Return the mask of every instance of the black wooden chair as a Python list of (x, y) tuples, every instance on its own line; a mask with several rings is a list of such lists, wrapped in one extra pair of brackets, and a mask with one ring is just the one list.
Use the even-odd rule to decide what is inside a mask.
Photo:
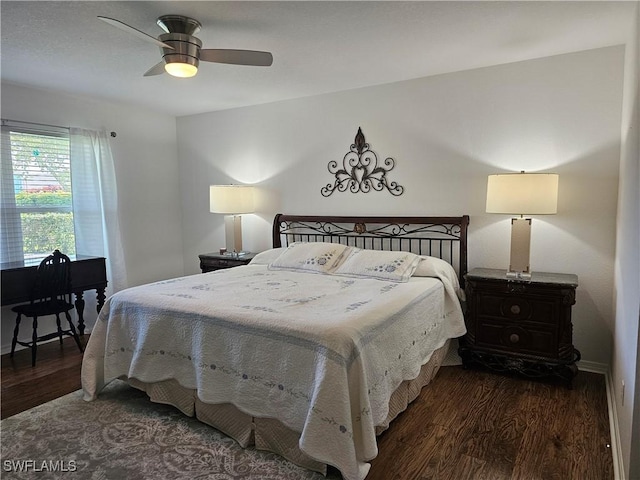
[[(37, 347), (37, 343), (59, 337), (61, 345), (63, 341), (63, 336), (72, 336), (82, 353), (83, 348), (69, 313), (74, 307), (71, 301), (71, 291), (70, 258), (56, 249), (53, 254), (42, 260), (37, 270), (35, 281), (30, 294), (30, 303), (15, 306), (11, 309), (17, 314), (10, 356), (13, 356), (17, 344), (30, 348), (32, 355), (32, 366), (35, 366)], [(38, 317), (56, 315), (57, 331), (43, 336), (37, 336)], [(23, 315), (33, 319), (32, 341), (28, 342), (19, 341), (18, 336), (20, 324)], [(60, 314), (64, 313), (69, 324), (69, 330), (63, 330), (61, 326)]]

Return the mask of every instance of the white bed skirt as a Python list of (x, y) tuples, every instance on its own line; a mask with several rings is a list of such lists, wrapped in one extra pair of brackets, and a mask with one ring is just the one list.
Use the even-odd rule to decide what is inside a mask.
[[(276, 419), (254, 417), (241, 411), (231, 404), (207, 404), (200, 401), (195, 390), (182, 387), (174, 379), (155, 383), (145, 383), (132, 378), (123, 378), (132, 386), (146, 392), (153, 402), (173, 405), (186, 415), (197, 418), (204, 423), (210, 425), (236, 440), (243, 448), (253, 445), (258, 449), (273, 452), (300, 466), (326, 475), (327, 465), (315, 460), (300, 450), (298, 446), (300, 433), (288, 428)], [(413, 401), (417, 398), (422, 388), (434, 378), (448, 352), (450, 341), (447, 341), (444, 345), (433, 353), (429, 361), (423, 366), (417, 378), (403, 382), (393, 393), (389, 402), (389, 413), (385, 421), (376, 427), (376, 435), (382, 433), (397, 416)]]

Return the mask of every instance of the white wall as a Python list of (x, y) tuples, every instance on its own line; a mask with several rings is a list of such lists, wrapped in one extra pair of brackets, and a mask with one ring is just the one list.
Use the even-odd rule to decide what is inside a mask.
[[(450, 215), (470, 214), (469, 266), (505, 268), (509, 257), (509, 217), (484, 213), (487, 174), (522, 170), (560, 173), (559, 215), (534, 218), (531, 263), (534, 270), (576, 273), (581, 278), (574, 313), (574, 343), (582, 352), (584, 360), (604, 366), (610, 361), (613, 324), (612, 294), (620, 137), (621, 96), (624, 55), (623, 46), (600, 49), (283, 102), (179, 118), (177, 123), (186, 273), (198, 272), (198, 254), (213, 251), (224, 245), (223, 217), (208, 212), (208, 185), (216, 183), (257, 183), (263, 192), (258, 214), (244, 216), (244, 249), (258, 251), (270, 247), (270, 226), (274, 213)], [(398, 164), (388, 177), (405, 187), (405, 194), (396, 198), (385, 192), (364, 194), (337, 193), (325, 199), (319, 190), (333, 179), (327, 170), (328, 161), (343, 159), (360, 125), (367, 140), (381, 159), (392, 156)]]
[[(64, 126), (72, 126), (98, 130), (116, 131), (117, 136), (110, 141), (114, 160), (118, 185), (120, 217), (127, 274), (130, 286), (183, 275), (182, 226), (180, 217), (176, 136), (176, 122), (174, 117), (127, 106), (97, 101), (90, 99), (3, 83), (1, 91), (2, 118)], [(6, 351), (11, 342), (14, 316), (6, 306), (2, 311), (2, 352)], [(89, 328), (95, 319), (95, 303), (88, 302), (94, 296), (87, 291), (85, 315)]]
[(623, 467), (620, 478), (640, 479), (640, 367), (638, 353), (640, 345), (639, 327), (640, 313), (640, 140), (639, 112), (640, 68), (638, 57), (640, 53), (640, 7), (636, 6), (636, 13), (625, 51), (625, 69), (621, 133), (622, 143), (617, 232), (617, 244), (615, 278), (616, 307), (614, 341), (615, 346), (612, 359), (612, 388), (620, 440)]

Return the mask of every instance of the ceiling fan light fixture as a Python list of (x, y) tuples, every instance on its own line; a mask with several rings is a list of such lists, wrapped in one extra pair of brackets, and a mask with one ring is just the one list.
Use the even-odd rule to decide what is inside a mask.
[(198, 70), (198, 59), (193, 57), (182, 55), (164, 55), (165, 65), (165, 71), (170, 75), (181, 78), (187, 78), (195, 76)]
[(193, 77), (197, 74), (198, 68), (194, 65), (186, 63), (175, 62), (165, 64), (165, 71), (169, 74), (176, 77), (185, 78)]

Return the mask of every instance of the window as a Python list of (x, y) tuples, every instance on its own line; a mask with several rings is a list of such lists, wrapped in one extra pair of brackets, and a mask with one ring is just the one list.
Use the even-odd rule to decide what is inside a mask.
[(5, 121), (2, 128), (2, 262), (23, 260), (27, 263), (37, 262), (57, 248), (67, 255), (74, 255), (76, 250), (75, 243), (71, 182), (69, 134), (67, 129), (41, 128), (33, 125), (21, 126), (8, 125)]
[(3, 119), (0, 134), (0, 259), (3, 269), (25, 264), (37, 265), (41, 259), (57, 248), (68, 255), (105, 258), (111, 292), (128, 287), (119, 224), (117, 190), (114, 163), (106, 131), (95, 131), (74, 127), (68, 128), (54, 127)]

